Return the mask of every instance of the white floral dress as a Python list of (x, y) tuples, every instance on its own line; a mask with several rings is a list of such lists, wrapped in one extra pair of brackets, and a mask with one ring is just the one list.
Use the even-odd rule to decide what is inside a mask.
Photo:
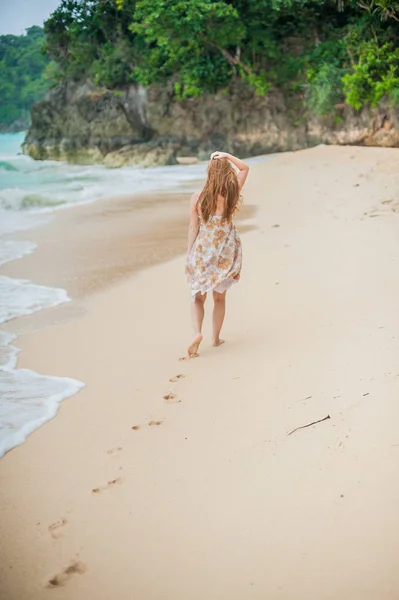
[(193, 302), (197, 293), (204, 294), (211, 291), (222, 293), (239, 281), (242, 265), (242, 249), (240, 239), (233, 223), (226, 220), (221, 216), (215, 215), (206, 223), (199, 212), (199, 232), (187, 260), (187, 272)]

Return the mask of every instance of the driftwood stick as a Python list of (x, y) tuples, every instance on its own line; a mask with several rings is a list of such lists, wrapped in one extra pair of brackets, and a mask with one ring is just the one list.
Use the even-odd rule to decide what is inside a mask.
[(289, 432), (287, 435), (290, 435), (295, 432), (301, 429), (306, 428), (311, 426), (322, 422), (328, 419), (330, 419), (330, 415), (328, 415), (322, 419), (315, 421), (303, 426), (298, 427)]

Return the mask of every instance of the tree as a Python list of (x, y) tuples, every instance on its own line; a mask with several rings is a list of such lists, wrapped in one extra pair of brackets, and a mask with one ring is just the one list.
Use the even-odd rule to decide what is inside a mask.
[(235, 7), (223, 1), (201, 0), (184, 0), (172, 2), (165, 0), (139, 0), (136, 5), (131, 30), (144, 39), (145, 49), (144, 59), (135, 71), (137, 79), (146, 84), (155, 83), (161, 73), (163, 79), (176, 77), (176, 90), (182, 95), (196, 95), (205, 89), (209, 91), (215, 91), (221, 84), (227, 84), (236, 66), (249, 75), (253, 74), (251, 66), (242, 61), (240, 44), (245, 34), (245, 28)]
[(124, 0), (123, 6), (118, 10), (115, 0), (62, 0), (59, 6), (45, 23), (46, 42), (45, 51), (60, 67), (65, 77), (77, 80), (91, 77), (100, 85), (113, 86), (124, 85), (129, 81), (133, 68), (135, 48), (132, 35), (129, 29), (135, 4), (135, 0)]
[(49, 87), (50, 83), (45, 74), (49, 61), (42, 51), (44, 39), (44, 33), (42, 28), (34, 26), (26, 29), (26, 35), (19, 36), (9, 35), (0, 36), (0, 122), (1, 126), (8, 125), (19, 119), (24, 118), (26, 122), (29, 110), (33, 103), (38, 101), (42, 98)]

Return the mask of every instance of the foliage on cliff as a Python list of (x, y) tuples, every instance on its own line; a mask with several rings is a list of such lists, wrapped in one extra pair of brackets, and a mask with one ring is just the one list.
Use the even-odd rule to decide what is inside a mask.
[(0, 35), (0, 125), (6, 127), (16, 121), (24, 122), (33, 103), (41, 100), (50, 83), (47, 70), (51, 61), (41, 52), (44, 40), (44, 31), (40, 27), (34, 26), (26, 30), (26, 35), (17, 36), (13, 35)]
[(177, 97), (191, 97), (225, 88), (236, 79), (243, 79), (260, 94), (266, 94), (271, 87), (277, 87), (288, 97), (300, 98), (308, 109), (317, 114), (328, 114), (336, 104), (346, 102), (357, 109), (367, 104), (375, 105), (384, 96), (399, 101), (399, 2), (395, 0), (63, 0), (45, 24), (47, 54), (58, 66), (58, 76), (76, 80), (92, 79), (97, 85), (118, 89), (132, 82), (145, 84), (173, 82)]

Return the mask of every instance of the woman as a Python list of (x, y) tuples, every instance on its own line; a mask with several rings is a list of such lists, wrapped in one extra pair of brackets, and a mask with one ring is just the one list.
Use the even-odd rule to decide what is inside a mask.
[[(193, 194), (191, 200), (186, 273), (190, 284), (192, 299), (192, 316), (194, 331), (194, 338), (187, 350), (190, 358), (198, 356), (199, 346), (203, 338), (202, 327), (204, 316), (204, 305), (208, 291), (212, 291), (214, 300), (213, 323), (213, 343), (215, 347), (225, 343), (219, 336), (224, 321), (226, 293), (232, 284), (239, 281), (242, 261), (241, 243), (233, 222), (233, 217), (238, 206), (241, 190), (248, 175), (249, 167), (241, 160), (227, 153), (221, 152), (214, 152), (209, 163), (206, 182), (202, 192)], [(237, 173), (232, 164), (238, 169)]]

